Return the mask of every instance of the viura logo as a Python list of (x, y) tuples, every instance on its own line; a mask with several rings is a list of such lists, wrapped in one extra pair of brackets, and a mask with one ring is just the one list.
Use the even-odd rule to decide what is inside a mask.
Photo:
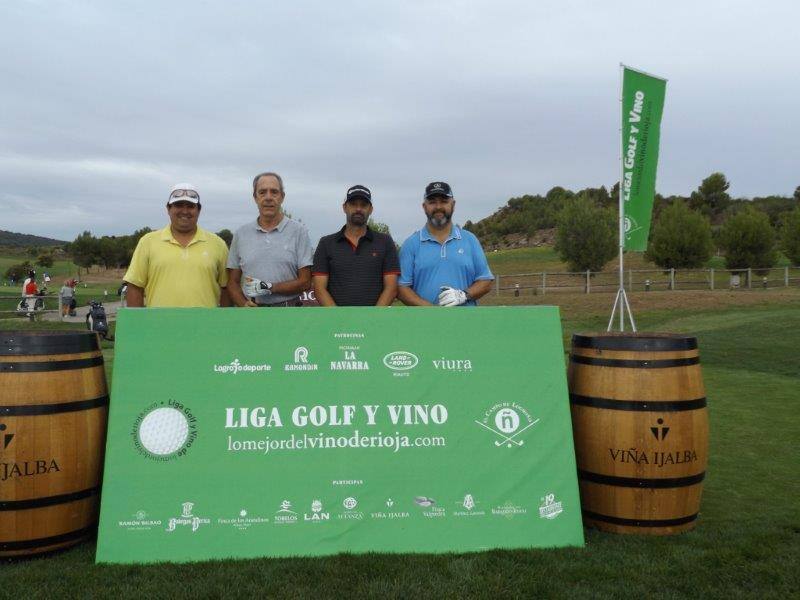
[(241, 362), (238, 357), (236, 358), (229, 363), (225, 364), (213, 364), (213, 371), (217, 373), (230, 374), (262, 372), (266, 372), (271, 371), (271, 365), (265, 363), (259, 364), (246, 364)]

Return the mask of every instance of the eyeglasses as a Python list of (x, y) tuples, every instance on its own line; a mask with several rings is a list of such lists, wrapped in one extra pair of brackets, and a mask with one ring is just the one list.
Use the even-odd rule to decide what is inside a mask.
[(191, 198), (199, 201), (199, 195), (196, 191), (192, 190), (179, 189), (172, 192), (170, 196), (170, 199), (185, 197)]

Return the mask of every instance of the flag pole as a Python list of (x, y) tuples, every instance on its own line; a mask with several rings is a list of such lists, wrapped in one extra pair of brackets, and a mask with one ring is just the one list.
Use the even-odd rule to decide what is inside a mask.
[(624, 64), (620, 62), (620, 96), (620, 131), (619, 135), (620, 145), (620, 172), (618, 204), (619, 214), (619, 285), (608, 326), (606, 331), (611, 331), (615, 314), (619, 309), (619, 332), (625, 332), (625, 316), (626, 310), (630, 320), (632, 331), (636, 333), (636, 327), (624, 287), (624, 250), (625, 238), (624, 215), (623, 185), (624, 179), (624, 144), (622, 138), (624, 128), (622, 107), (624, 100)]

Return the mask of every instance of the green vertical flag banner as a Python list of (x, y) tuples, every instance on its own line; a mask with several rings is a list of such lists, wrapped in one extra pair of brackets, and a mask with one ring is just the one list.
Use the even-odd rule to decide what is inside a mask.
[(665, 96), (666, 80), (623, 66), (622, 103), (622, 174), (621, 191), (623, 203), (624, 250), (646, 251), (649, 234), (654, 197), (659, 148), (660, 128)]
[(349, 308), (289, 310), (123, 309), (119, 314), (96, 561), (126, 563), (238, 558), (327, 555), (342, 552), (457, 552), (507, 548), (583, 546), (583, 536), (559, 313), (557, 307), (486, 307), (477, 309)]

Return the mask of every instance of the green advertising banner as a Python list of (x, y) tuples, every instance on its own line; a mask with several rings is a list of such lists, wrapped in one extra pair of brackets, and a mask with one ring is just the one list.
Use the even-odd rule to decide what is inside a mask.
[(645, 251), (647, 247), (654, 197), (659, 148), (660, 127), (664, 104), (666, 80), (623, 66), (622, 103), (622, 177), (621, 186), (625, 250)]
[(123, 563), (330, 554), (341, 552), (454, 552), (507, 548), (583, 546), (583, 536), (559, 316), (557, 307), (484, 307), (477, 309), (426, 309), (393, 307), (278, 310), (194, 309), (123, 309), (119, 314), (97, 553), (97, 562)]

